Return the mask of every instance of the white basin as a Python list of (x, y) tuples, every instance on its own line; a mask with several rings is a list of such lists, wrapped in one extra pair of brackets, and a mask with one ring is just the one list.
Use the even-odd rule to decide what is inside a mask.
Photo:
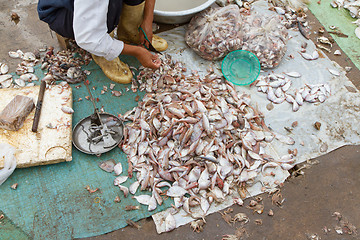
[(193, 16), (197, 13), (207, 8), (216, 1), (214, 0), (156, 0), (154, 12), (154, 21), (156, 22), (170, 24), (177, 24), (184, 23), (190, 21)]

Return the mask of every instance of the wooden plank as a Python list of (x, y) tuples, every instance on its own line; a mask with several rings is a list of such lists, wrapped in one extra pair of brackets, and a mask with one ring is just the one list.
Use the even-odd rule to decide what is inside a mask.
[[(71, 87), (67, 84), (62, 85), (51, 85), (46, 88), (37, 134), (31, 131), (35, 111), (34, 109), (26, 119), (22, 128), (17, 131), (12, 131), (0, 129), (0, 142), (7, 143), (15, 147), (17, 150), (16, 156), (17, 160), (17, 167), (20, 168), (57, 163), (72, 160), (71, 154), (72, 154), (71, 136), (72, 130), (72, 115), (64, 113), (61, 109), (64, 106), (72, 107), (72, 92)], [(15, 89), (0, 89), (0, 111), (17, 95), (22, 95), (30, 97), (34, 99), (34, 103), (36, 104), (39, 91), (39, 86), (34, 86)], [(0, 159), (0, 168), (2, 168), (4, 163), (4, 159)], [(47, 128), (50, 123), (55, 128)]]

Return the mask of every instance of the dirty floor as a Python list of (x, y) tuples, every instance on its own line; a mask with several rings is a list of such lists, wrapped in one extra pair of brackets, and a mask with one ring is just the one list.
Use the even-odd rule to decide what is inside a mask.
[[(237, 228), (244, 228), (243, 239), (314, 239), (315, 234), (322, 239), (360, 239), (360, 235), (338, 235), (333, 228), (339, 223), (332, 214), (336, 211), (340, 213), (360, 230), (360, 152), (360, 146), (346, 146), (311, 161), (311, 166), (300, 170), (301, 174), (286, 181), (281, 191), (282, 196), (285, 200), (280, 207), (273, 205), (268, 195), (261, 195), (264, 206), (264, 213), (260, 215), (245, 207), (234, 206), (231, 215), (242, 212), (249, 216), (250, 222), (242, 226), (241, 222), (230, 226), (224, 221), (219, 212), (206, 217), (207, 222), (202, 233), (194, 233), (188, 224), (168, 233), (157, 235), (154, 224), (151, 218), (142, 220), (138, 223), (143, 227), (139, 230), (128, 227), (103, 235), (85, 239), (90, 240), (127, 239), (221, 239), (223, 235), (234, 234)], [(51, 45), (58, 49), (56, 38), (46, 25), (38, 20), (35, 0), (10, 0), (0, 2), (0, 62), (5, 62), (9, 64), (11, 73), (15, 71), (16, 61), (12, 62), (6, 53), (10, 50), (22, 49), (24, 51), (29, 51)], [(345, 55), (337, 56), (329, 53), (329, 58), (339, 63), (342, 67), (349, 66), (354, 67), (347, 75), (358, 89), (360, 85), (360, 73)], [(312, 27), (312, 32), (316, 31), (320, 26), (317, 20), (309, 12), (309, 21)], [(11, 12), (16, 12), (20, 17), (20, 22), (16, 24), (10, 20)], [(254, 224), (257, 219), (262, 219), (262, 225)], [(267, 214), (271, 208), (274, 213), (273, 217)], [(248, 198), (243, 206), (247, 206), (250, 200)], [(325, 233), (324, 228), (330, 229), (329, 233)]]
[[(309, 169), (303, 170), (305, 174), (288, 180), (280, 192), (285, 200), (280, 207), (273, 205), (267, 194), (260, 195), (263, 199), (264, 213), (260, 215), (245, 207), (233, 206), (234, 212), (229, 214), (233, 217), (237, 213), (245, 213), (251, 220), (243, 226), (246, 230), (242, 239), (273, 240), (291, 240), (312, 239), (307, 237), (316, 234), (323, 239), (333, 240), (346, 239), (360, 239), (360, 235), (336, 235), (334, 228), (339, 223), (332, 215), (335, 211), (339, 212), (359, 229), (360, 217), (359, 210), (360, 204), (359, 200), (360, 192), (359, 186), (360, 182), (359, 146), (350, 146), (341, 148), (317, 159)], [(223, 220), (220, 213), (214, 213), (206, 218), (207, 223), (201, 233), (194, 233), (188, 224), (171, 232), (158, 235), (155, 230), (155, 226), (151, 218), (137, 222), (143, 227), (139, 230), (129, 227), (100, 236), (85, 239), (90, 240), (135, 239), (139, 240), (152, 239), (162, 240), (169, 239), (221, 239), (224, 234), (235, 234), (236, 229), (242, 227), (241, 222), (230, 226)], [(262, 219), (262, 225), (254, 224), (257, 219)], [(274, 216), (267, 216), (270, 209), (274, 212)], [(332, 230), (325, 235), (324, 227)], [(250, 199), (244, 201), (244, 206), (249, 205)]]

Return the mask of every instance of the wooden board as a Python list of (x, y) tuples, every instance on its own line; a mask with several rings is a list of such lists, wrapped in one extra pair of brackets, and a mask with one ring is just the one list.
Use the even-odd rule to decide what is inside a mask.
[[(72, 115), (64, 113), (61, 109), (64, 106), (72, 107), (72, 92), (71, 87), (66, 83), (61, 85), (52, 85), (48, 86), (45, 92), (37, 134), (31, 131), (35, 110), (35, 108), (26, 119), (22, 128), (17, 131), (12, 131), (0, 129), (0, 142), (9, 144), (13, 146), (17, 149), (16, 155), (17, 163), (17, 167), (20, 168), (57, 163), (72, 160), (72, 145), (71, 141), (72, 125)], [(22, 95), (33, 98), (36, 105), (40, 86), (34, 86), (15, 89), (0, 89), (0, 111), (17, 95)], [(4, 164), (4, 159), (0, 159), (0, 169)], [(50, 123), (54, 128), (48, 128)]]

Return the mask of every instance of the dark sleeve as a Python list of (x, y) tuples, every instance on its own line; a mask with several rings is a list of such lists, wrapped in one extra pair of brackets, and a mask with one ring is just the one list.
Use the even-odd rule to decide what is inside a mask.
[(57, 11), (62, 8), (65, 8), (73, 12), (74, 0), (39, 0), (37, 8), (39, 19), (47, 23), (51, 23), (55, 19)]

